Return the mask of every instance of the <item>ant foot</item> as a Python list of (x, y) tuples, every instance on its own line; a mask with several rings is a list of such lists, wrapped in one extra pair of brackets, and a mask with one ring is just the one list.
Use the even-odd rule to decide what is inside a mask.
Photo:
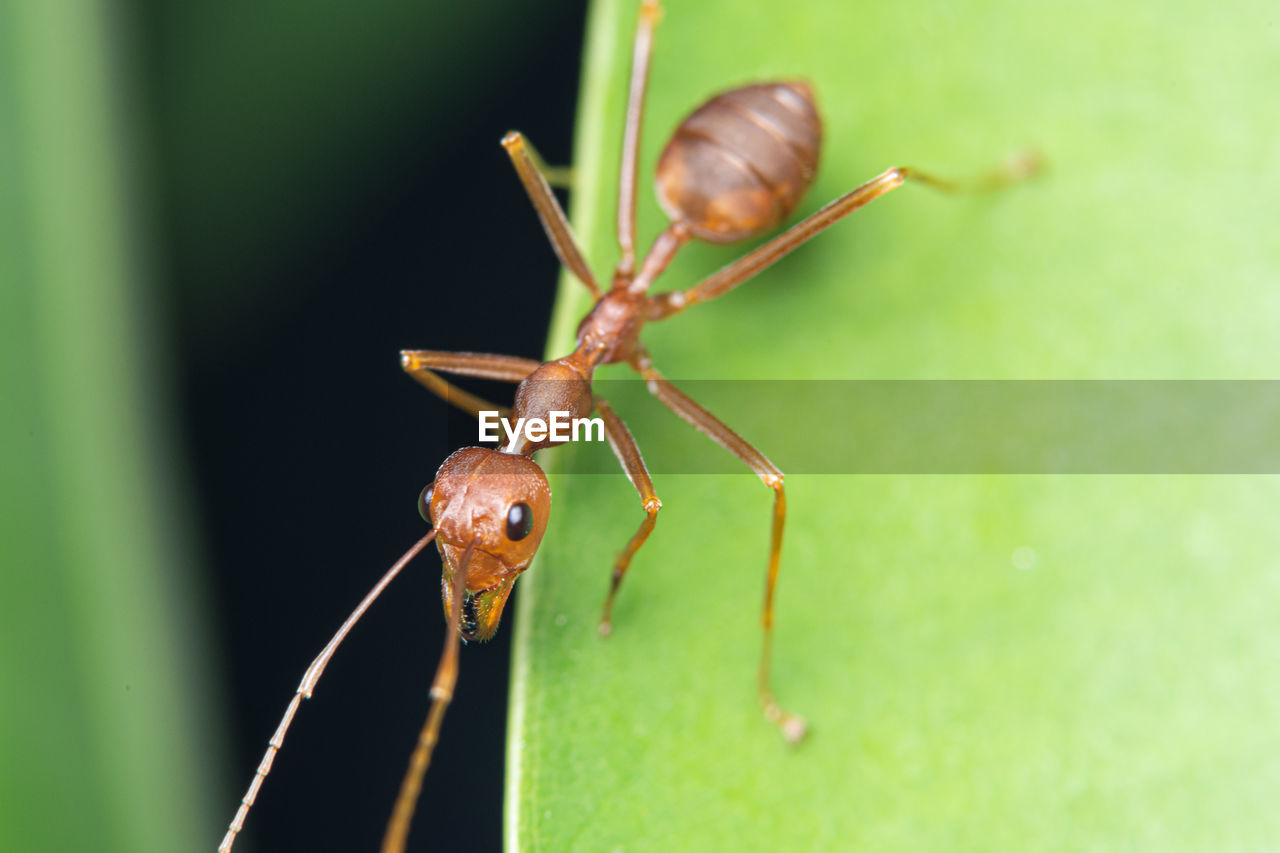
[(796, 744), (803, 740), (807, 733), (807, 723), (804, 718), (793, 714), (786, 714), (783, 720), (778, 724), (785, 740), (791, 744)]
[(771, 697), (764, 701), (764, 714), (767, 720), (777, 726), (785, 740), (791, 744), (796, 744), (803, 740), (807, 733), (807, 723), (803, 717), (784, 710), (773, 701)]

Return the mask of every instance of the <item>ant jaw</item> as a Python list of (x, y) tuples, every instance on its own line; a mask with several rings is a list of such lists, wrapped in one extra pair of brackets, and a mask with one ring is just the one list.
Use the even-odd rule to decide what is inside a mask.
[[(493, 587), (475, 591), (467, 590), (462, 605), (462, 622), (460, 626), (460, 632), (463, 640), (485, 642), (492, 638), (497, 631), (506, 602), (520, 572), (516, 570)], [(447, 617), (452, 605), (452, 592), (449, 578), (450, 572), (446, 570), (442, 584), (444, 609)]]

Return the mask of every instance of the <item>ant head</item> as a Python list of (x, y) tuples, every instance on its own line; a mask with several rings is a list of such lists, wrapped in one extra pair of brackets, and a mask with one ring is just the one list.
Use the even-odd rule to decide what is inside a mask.
[[(451, 610), (454, 571), (465, 571), (466, 596), (463, 602), (462, 634), (466, 639), (487, 640), (495, 633), (506, 601), (516, 577), (528, 567), (545, 533), (552, 498), (546, 478), (539, 466), (527, 457), (481, 447), (468, 447), (454, 453), (441, 465), (434, 482), (423, 491), (419, 509), (437, 531), (436, 542), (444, 563), (442, 583), (445, 613)], [(460, 567), (459, 562), (470, 543), (476, 543), (468, 564)]]

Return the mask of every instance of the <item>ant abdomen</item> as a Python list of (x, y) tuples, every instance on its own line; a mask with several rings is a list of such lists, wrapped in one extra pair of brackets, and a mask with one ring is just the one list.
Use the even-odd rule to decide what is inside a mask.
[(750, 85), (724, 92), (707, 101), (680, 124), (660, 157), (656, 171), (659, 202), (670, 219), (686, 223), (692, 235), (706, 241), (727, 243), (742, 240), (775, 227), (791, 213), (813, 180), (818, 162), (822, 131), (811, 87), (800, 80)]

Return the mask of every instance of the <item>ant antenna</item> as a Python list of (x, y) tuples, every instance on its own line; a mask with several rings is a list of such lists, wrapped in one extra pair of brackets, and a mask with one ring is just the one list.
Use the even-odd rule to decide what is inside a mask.
[(262, 786), (302, 700), (311, 698), (317, 683), (339, 645), (373, 602), (408, 563), (435, 539), (437, 531), (433, 529), (406, 551), (373, 587), (342, 625), (307, 669), (276, 730), (259, 765), (237, 812), (218, 848), (219, 853), (229, 853)]

